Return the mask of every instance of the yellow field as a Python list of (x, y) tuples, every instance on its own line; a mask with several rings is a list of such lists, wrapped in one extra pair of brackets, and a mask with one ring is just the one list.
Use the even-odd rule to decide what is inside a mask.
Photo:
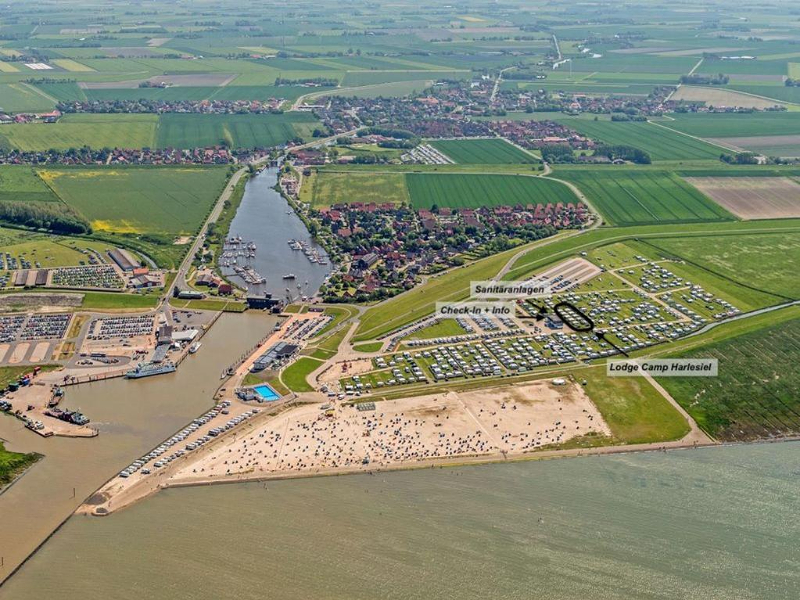
[(800, 63), (790, 62), (788, 65), (788, 77), (795, 79), (800, 78)]
[(11, 73), (20, 71), (15, 66), (11, 64), (6, 62), (0, 61), (0, 72)]
[(51, 62), (56, 65), (68, 71), (73, 72), (94, 72), (95, 70), (85, 65), (75, 61), (71, 59), (56, 59)]

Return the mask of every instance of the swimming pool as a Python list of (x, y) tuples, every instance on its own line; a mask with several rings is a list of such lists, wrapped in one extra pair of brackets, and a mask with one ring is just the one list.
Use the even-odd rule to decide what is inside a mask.
[(280, 395), (275, 392), (268, 384), (264, 384), (255, 387), (254, 389), (259, 396), (265, 401), (273, 401), (279, 399)]

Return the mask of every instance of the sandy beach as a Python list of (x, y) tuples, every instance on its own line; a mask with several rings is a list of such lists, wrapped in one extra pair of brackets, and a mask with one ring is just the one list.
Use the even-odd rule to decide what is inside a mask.
[[(451, 392), (364, 405), (306, 403), (278, 408), (277, 414), (261, 414), (205, 447), (188, 453), (179, 460), (148, 475), (136, 474), (128, 478), (117, 477), (108, 482), (79, 512), (103, 515), (125, 507), (165, 487), (258, 479), (318, 475), (425, 466), (451, 461), (486, 461), (518, 456), (589, 434), (610, 435), (608, 427), (581, 387), (576, 384), (557, 386), (547, 381), (462, 393)], [(241, 413), (249, 407), (233, 404), (230, 415)]]

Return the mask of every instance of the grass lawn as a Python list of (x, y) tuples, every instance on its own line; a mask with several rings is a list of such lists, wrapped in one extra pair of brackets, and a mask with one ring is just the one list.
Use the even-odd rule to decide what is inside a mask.
[(383, 342), (374, 342), (370, 343), (357, 344), (353, 346), (353, 350), (358, 352), (369, 353), (377, 352), (383, 347)]
[(606, 167), (556, 167), (553, 177), (574, 183), (583, 192), (609, 223), (619, 225), (630, 225), (652, 223), (676, 223), (696, 221), (722, 221), (736, 218), (673, 172), (656, 168)]
[(95, 231), (111, 233), (130, 233), (135, 234), (152, 233), (172, 236), (192, 234), (196, 232), (226, 184), (228, 169), (220, 167), (201, 168), (191, 167), (161, 168), (149, 167), (111, 168), (43, 169), (38, 172), (60, 198), (90, 221)]
[(719, 376), (711, 378), (701, 377), (682, 377), (658, 378), (660, 382), (670, 393), (696, 420), (701, 427), (712, 436), (723, 441), (740, 441), (798, 435), (800, 431), (800, 373), (796, 366), (800, 356), (800, 318), (778, 324), (770, 323), (766, 327), (724, 340), (711, 342), (673, 356), (688, 357), (717, 358), (719, 362)]
[(408, 186), (412, 203), (415, 208), (429, 209), (435, 204), (440, 207), (465, 208), (476, 208), (484, 206), (542, 204), (562, 202), (566, 203), (579, 201), (568, 187), (558, 182), (539, 177), (506, 175), (452, 174), (429, 174), (412, 173), (407, 176)]
[[(41, 458), (41, 455), (30, 453), (26, 454), (7, 451), (0, 441), (0, 490), (4, 486), (10, 483), (21, 473)], [(0, 374), (1, 379), (3, 374)]]
[(414, 333), (408, 339), (428, 339), (461, 335), (467, 333), (458, 323), (455, 319), (442, 319), (433, 324), (428, 326)]
[(39, 262), (43, 268), (63, 266), (77, 266), (82, 261), (88, 264), (88, 259), (84, 251), (88, 249), (95, 250), (105, 257), (108, 250), (115, 248), (112, 244), (101, 241), (96, 241), (85, 238), (71, 237), (66, 237), (0, 227), (0, 247), (3, 253), (8, 253), (16, 257), (24, 257), (32, 262)]
[(341, 172), (324, 170), (318, 170), (312, 176), (311, 181), (306, 183), (311, 186), (311, 205), (316, 208), (325, 207), (340, 203), (367, 202), (401, 204), (411, 202), (406, 184), (406, 176), (401, 173)]
[(91, 292), (85, 292), (83, 301), (81, 306), (83, 309), (104, 310), (138, 310), (155, 308), (158, 303), (158, 297), (154, 295), (145, 295), (121, 293)]
[(465, 140), (441, 140), (429, 142), (431, 146), (443, 153), (458, 164), (530, 164), (539, 162), (535, 157), (502, 139), (469, 139)]
[(171, 298), (169, 301), (170, 305), (178, 308), (187, 309), (215, 311), (243, 313), (247, 307), (246, 303), (231, 300), (219, 299), (210, 299), (194, 300)]
[(306, 377), (323, 363), (323, 361), (308, 357), (301, 357), (282, 372), (280, 376), (281, 382), (290, 390), (294, 392), (309, 392), (314, 390), (306, 381)]
[(680, 439), (690, 431), (689, 424), (679, 412), (643, 377), (608, 377), (605, 373), (605, 365), (599, 367), (583, 370), (576, 376), (578, 380), (587, 379), (587, 384), (584, 389), (599, 410), (611, 430), (613, 436), (621, 443), (629, 444), (662, 442)]

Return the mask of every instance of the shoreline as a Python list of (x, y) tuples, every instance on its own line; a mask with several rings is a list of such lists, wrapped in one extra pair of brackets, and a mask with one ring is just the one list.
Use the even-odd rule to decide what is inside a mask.
[(504, 455), (500, 452), (487, 455), (469, 455), (419, 461), (410, 461), (368, 468), (350, 467), (322, 469), (312, 472), (293, 471), (217, 477), (204, 477), (194, 481), (178, 481), (158, 486), (147, 493), (120, 507), (105, 513), (97, 514), (91, 512), (92, 505), (85, 502), (72, 514), (79, 515), (104, 517), (132, 507), (156, 494), (161, 490), (200, 487), (216, 485), (229, 485), (316, 478), (321, 477), (337, 477), (359, 475), (373, 475), (390, 472), (406, 472), (422, 470), (467, 467), (575, 458), (586, 458), (607, 455), (632, 454), (690, 450), (711, 448), (800, 442), (800, 435), (777, 439), (770, 439), (736, 442), (721, 442), (711, 441), (700, 443), (686, 443), (680, 440), (670, 442), (546, 450)]

